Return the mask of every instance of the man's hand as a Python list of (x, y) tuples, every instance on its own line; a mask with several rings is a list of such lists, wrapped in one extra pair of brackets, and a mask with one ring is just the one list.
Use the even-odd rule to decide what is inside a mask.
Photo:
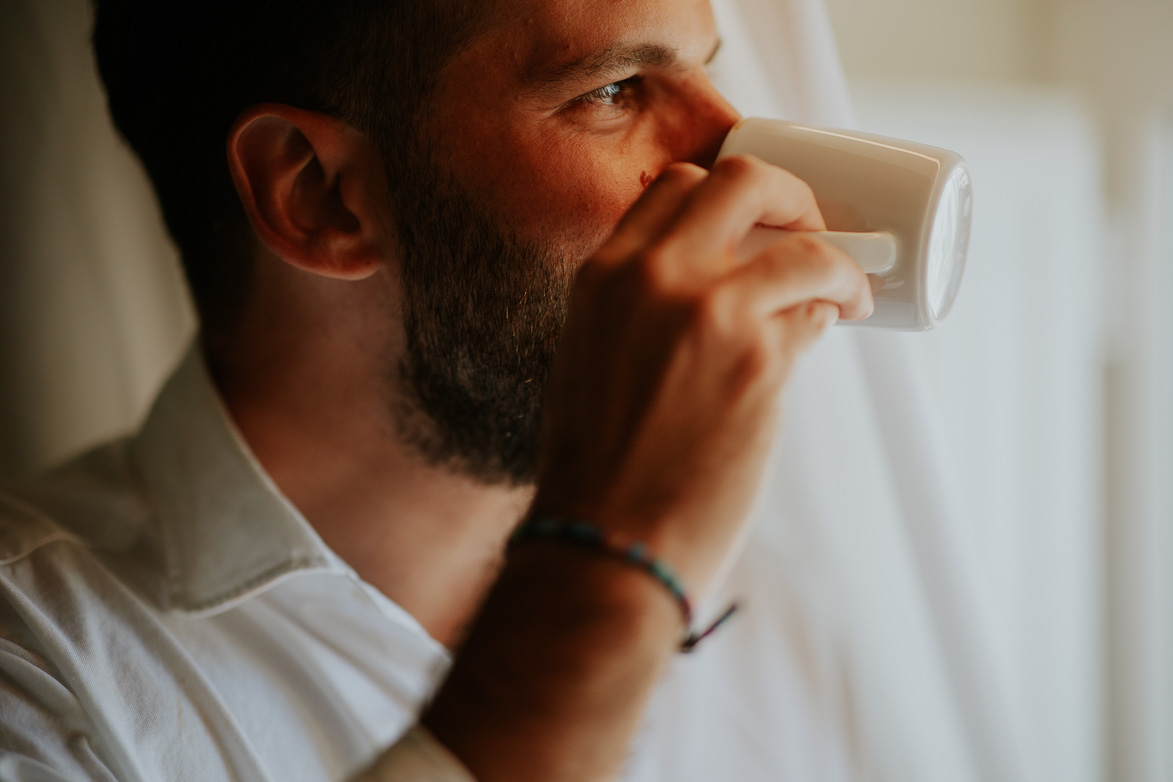
[[(778, 414), (779, 394), (797, 356), (837, 317), (864, 318), (872, 307), (868, 279), (848, 256), (802, 233), (825, 228), (810, 189), (790, 174), (750, 157), (722, 159), (711, 172), (689, 165), (672, 165), (649, 187), (601, 249), (581, 269), (549, 389), (539, 486), (533, 511), (584, 520), (634, 535), (680, 572), (692, 589), (706, 587), (743, 528)], [(512, 553), (423, 722), (481, 781), (611, 779), (619, 767), (652, 686), (681, 639), (681, 612), (666, 589), (646, 574), (608, 557), (557, 543), (531, 542)], [(745, 262), (736, 261), (734, 250), (757, 223), (798, 231)]]
[(826, 228), (809, 188), (791, 174), (748, 156), (718, 161), (711, 173), (687, 164), (669, 166), (629, 212), (612, 237), (580, 271), (550, 388), (536, 511), (578, 519), (629, 532), (680, 571), (691, 589), (704, 588), (731, 547), (752, 501), (775, 426), (781, 388), (799, 354), (838, 317), (853, 319), (869, 316), (873, 304), (866, 274), (843, 252), (800, 233), (785, 238), (743, 263), (733, 253), (756, 223), (808, 232)]

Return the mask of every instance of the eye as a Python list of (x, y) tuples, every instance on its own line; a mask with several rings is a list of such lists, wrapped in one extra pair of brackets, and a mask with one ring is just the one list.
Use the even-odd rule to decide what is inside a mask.
[(634, 76), (620, 81), (611, 83), (583, 95), (575, 100), (581, 104), (594, 105), (619, 106), (627, 99), (632, 88), (639, 84), (642, 80), (642, 76)]

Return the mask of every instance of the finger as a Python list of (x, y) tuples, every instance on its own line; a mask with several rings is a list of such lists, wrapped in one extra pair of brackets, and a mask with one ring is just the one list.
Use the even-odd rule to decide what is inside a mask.
[(790, 361), (797, 355), (811, 347), (838, 319), (838, 306), (832, 303), (823, 301), (812, 301), (777, 314), (774, 319), (774, 324), (782, 331), (780, 338), (784, 341), (785, 349)]
[(838, 316), (845, 320), (856, 320), (868, 317), (874, 308), (871, 286), (867, 276), (847, 253), (807, 233), (796, 233), (783, 238), (761, 251), (750, 260), (731, 269), (723, 282), (738, 300), (733, 305), (759, 317), (768, 317), (814, 300), (828, 302), (838, 307)]
[(610, 239), (601, 247), (596, 256), (605, 259), (623, 259), (663, 234), (680, 210), (689, 193), (707, 177), (707, 171), (693, 164), (683, 163), (670, 165), (655, 179), (621, 219)]
[(731, 156), (717, 162), (705, 181), (692, 190), (675, 219), (670, 241), (690, 250), (692, 257), (728, 259), (731, 252), (756, 224), (795, 230), (817, 231), (826, 227), (810, 187), (792, 173), (750, 156)]

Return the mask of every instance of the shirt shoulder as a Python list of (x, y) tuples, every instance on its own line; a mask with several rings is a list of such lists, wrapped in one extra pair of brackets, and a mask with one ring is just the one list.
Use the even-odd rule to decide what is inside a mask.
[(110, 598), (119, 593), (144, 594), (145, 574), (151, 567), (147, 530), (150, 510), (139, 491), (127, 458), (125, 442), (120, 441), (94, 450), (47, 474), (0, 488), (0, 636), (30, 652), (50, 658), (86, 638), (79, 616), (107, 616), (119, 604)]
[(152, 513), (149, 500), (142, 490), (128, 453), (128, 441), (120, 440), (93, 450), (42, 476), (0, 487), (0, 566), (9, 565), (26, 557), (46, 545), (60, 541), (99, 552), (119, 552), (135, 547), (149, 530)]
[(50, 474), (0, 491), (0, 782), (18, 779), (190, 779), (190, 769), (201, 769), (201, 780), (259, 778), (255, 762), (224, 707), (170, 627), (160, 591), (166, 569), (156, 552), (154, 512), (123, 441), (94, 450)]
[(150, 509), (139, 490), (127, 457), (125, 443), (120, 441), (94, 450), (47, 474), (0, 488), (0, 637), (45, 660), (70, 655), (88, 646), (94, 621), (114, 626), (113, 618), (128, 606), (159, 603), (159, 566), (149, 530)]

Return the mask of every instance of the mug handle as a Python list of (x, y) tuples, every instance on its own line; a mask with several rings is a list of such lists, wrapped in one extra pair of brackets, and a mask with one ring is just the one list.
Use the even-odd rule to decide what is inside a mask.
[[(812, 233), (814, 236), (848, 253), (867, 274), (884, 274), (894, 270), (897, 261), (898, 245), (896, 237), (888, 232), (852, 232), (825, 231)], [(751, 230), (738, 249), (736, 256), (744, 261), (784, 236), (794, 232), (785, 229), (757, 226)]]

